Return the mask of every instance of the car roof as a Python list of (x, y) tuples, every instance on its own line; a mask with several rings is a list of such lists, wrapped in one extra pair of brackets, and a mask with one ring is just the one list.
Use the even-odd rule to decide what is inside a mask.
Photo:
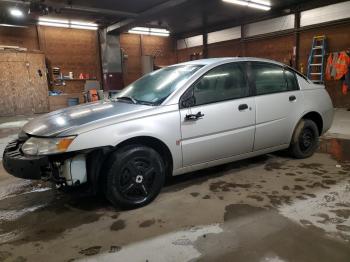
[(214, 65), (215, 66), (226, 63), (231, 62), (243, 62), (243, 61), (247, 62), (252, 61), (259, 62), (263, 62), (270, 63), (284, 67), (286, 67), (293, 71), (302, 77), (309, 82), (311, 81), (304, 75), (295, 69), (290, 66), (273, 60), (261, 58), (251, 57), (224, 57), (220, 58), (213, 58), (194, 60), (177, 64), (176, 64), (172, 66), (185, 65), (200, 65), (205, 67), (206, 66), (210, 66)]
[(273, 60), (260, 58), (252, 57), (224, 57), (220, 58), (213, 58), (194, 60), (182, 63), (176, 64), (179, 65), (201, 65), (203, 66), (215, 64), (219, 64), (225, 62), (229, 62), (248, 61), (258, 61), (271, 63), (283, 66), (285, 66), (286, 65), (279, 62)]

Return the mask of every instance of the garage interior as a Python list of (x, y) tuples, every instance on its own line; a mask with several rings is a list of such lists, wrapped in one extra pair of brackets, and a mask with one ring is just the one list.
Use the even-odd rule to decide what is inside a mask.
[[(115, 209), (102, 197), (91, 195), (82, 189), (65, 192), (55, 190), (49, 182), (24, 180), (10, 176), (0, 164), (0, 261), (264, 261), (282, 262), (299, 261), (350, 261), (350, 88), (343, 77), (336, 80), (325, 77), (327, 58), (342, 52), (350, 55), (350, 1), (249, 0), (135, 0), (123, 1), (0, 0), (0, 159), (7, 144), (16, 137), (25, 123), (39, 115), (71, 106), (110, 98), (143, 75), (166, 66), (193, 60), (222, 57), (254, 57), (270, 59), (283, 63), (325, 85), (335, 107), (334, 120), (331, 129), (321, 137), (317, 153), (306, 159), (292, 159), (283, 152), (270, 154), (215, 167), (168, 179), (160, 195), (150, 205), (134, 210)], [(323, 68), (318, 72), (309, 69), (314, 37), (325, 38)]]

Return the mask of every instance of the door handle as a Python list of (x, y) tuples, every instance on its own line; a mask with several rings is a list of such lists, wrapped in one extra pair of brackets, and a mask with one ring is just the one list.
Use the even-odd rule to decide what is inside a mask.
[(292, 95), (293, 96), (289, 96), (289, 101), (292, 102), (296, 100), (296, 96)]
[(246, 104), (241, 104), (240, 106), (239, 104), (238, 110), (241, 111), (248, 109), (248, 105)]
[(199, 112), (195, 114), (188, 114), (185, 116), (185, 120), (188, 121), (195, 121), (203, 117), (205, 115), (200, 112)]

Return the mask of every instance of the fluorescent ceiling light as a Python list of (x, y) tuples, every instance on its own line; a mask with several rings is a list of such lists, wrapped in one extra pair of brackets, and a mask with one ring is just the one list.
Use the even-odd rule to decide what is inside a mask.
[(42, 22), (58, 23), (68, 24), (69, 22), (69, 20), (57, 19), (53, 19), (49, 18), (39, 17), (39, 21)]
[(236, 4), (249, 7), (255, 8), (267, 11), (271, 9), (271, 3), (267, 1), (261, 0), (222, 0), (225, 2)]
[(94, 23), (87, 22), (75, 21), (71, 20), (70, 23), (72, 25), (88, 26), (89, 27), (98, 27), (98, 25)]
[(11, 9), (10, 10), (10, 14), (15, 17), (22, 17), (24, 16), (23, 12), (19, 9), (17, 8), (13, 8)]
[(167, 33), (158, 33), (153, 32), (149, 33), (150, 35), (161, 36), (168, 36), (171, 34)]
[(130, 30), (140, 31), (149, 32), (150, 28), (144, 27), (135, 27)]
[(58, 27), (69, 28), (69, 24), (60, 23), (48, 22), (43, 21), (39, 21), (38, 23), (39, 25), (48, 26)]
[(171, 34), (168, 33), (164, 33), (150, 32), (150, 35), (157, 36), (163, 36), (167, 37)]
[(129, 30), (128, 33), (136, 34), (140, 34), (149, 35), (149, 32), (143, 31), (133, 30)]
[(79, 29), (95, 30), (96, 30), (99, 28), (97, 27), (86, 26), (78, 25), (70, 25), (70, 28)]
[(271, 8), (270, 6), (260, 5), (262, 4), (249, 3), (248, 6), (249, 7), (255, 8), (267, 11), (271, 9)]
[(155, 28), (139, 27), (135, 27), (128, 31), (129, 33), (138, 34), (148, 35), (159, 36), (164, 36), (166, 37), (170, 35), (170, 33), (168, 30), (159, 28)]
[(78, 21), (71, 20), (55, 19), (48, 18), (44, 17), (39, 17), (38, 25), (39, 24), (40, 25), (57, 27), (70, 28), (79, 29), (96, 30), (98, 29), (98, 25), (94, 23)]
[(165, 29), (154, 28), (150, 28), (151, 33), (152, 32), (161, 33), (168, 33), (170, 32)]
[(250, 1), (258, 4), (266, 5), (267, 6), (271, 6), (271, 5), (270, 1), (262, 0), (252, 0)]
[(128, 33), (137, 34), (147, 35), (160, 36), (164, 36), (166, 37), (170, 35), (169, 33), (165, 33), (149, 32), (141, 31), (133, 30), (129, 30)]
[(26, 28), (29, 26), (18, 25), (6, 24), (2, 23), (1, 25), (0, 23), (0, 26), (7, 27), (17, 27), (22, 28)]

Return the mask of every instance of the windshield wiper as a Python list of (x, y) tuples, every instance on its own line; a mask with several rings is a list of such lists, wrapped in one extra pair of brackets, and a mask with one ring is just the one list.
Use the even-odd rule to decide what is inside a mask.
[(118, 97), (115, 99), (119, 100), (130, 101), (134, 104), (137, 104), (137, 102), (134, 98), (125, 96), (121, 96), (123, 97)]
[(153, 106), (156, 105), (152, 102), (145, 101), (137, 100), (138, 103), (144, 105), (149, 105)]
[(113, 99), (115, 100), (119, 100), (130, 101), (134, 104), (150, 105), (153, 105), (151, 106), (155, 105), (155, 103), (146, 101), (138, 100), (135, 99), (129, 96), (124, 96), (120, 97), (117, 97)]

